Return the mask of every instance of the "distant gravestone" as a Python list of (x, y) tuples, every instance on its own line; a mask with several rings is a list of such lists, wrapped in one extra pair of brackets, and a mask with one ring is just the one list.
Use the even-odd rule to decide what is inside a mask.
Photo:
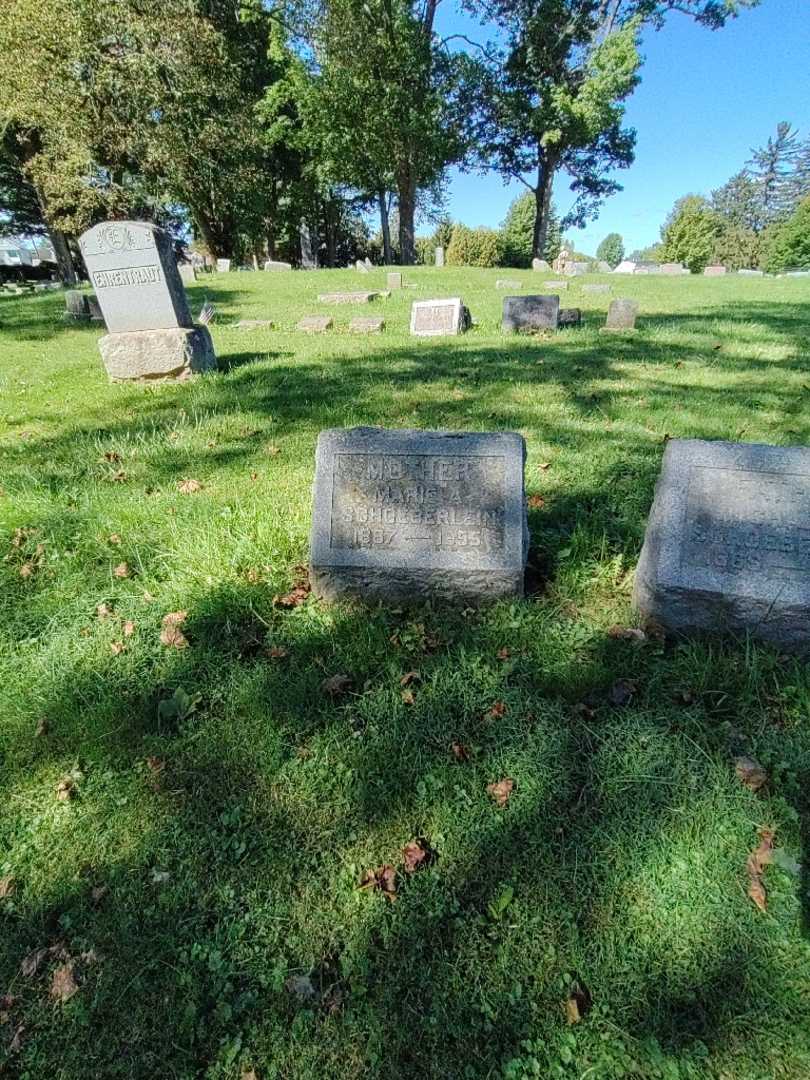
[(183, 262), (178, 264), (178, 271), (184, 286), (193, 285), (196, 281), (196, 272), (194, 267), (191, 263)]
[(635, 580), (634, 601), (644, 616), (670, 632), (691, 635), (726, 631), (749, 634), (789, 650), (810, 649), (810, 449), (696, 440), (670, 440), (667, 445)]
[(554, 280), (550, 281), (544, 281), (543, 287), (554, 291), (567, 290), (570, 284), (566, 281), (557, 281)]
[(635, 332), (635, 323), (639, 308), (638, 302), (630, 299), (616, 299), (610, 302), (605, 326), (601, 329), (605, 332)]
[(364, 261), (364, 262), (366, 269), (370, 271), (373, 267), (373, 265), (369, 257), (367, 255)]
[(357, 271), (363, 273), (368, 273), (369, 270), (365, 263), (361, 260), (356, 260), (355, 266)]
[(741, 269), (737, 271), (738, 276), (759, 277), (764, 276), (764, 271), (756, 269)]
[(610, 293), (611, 289), (611, 286), (607, 284), (586, 284), (582, 286), (582, 292), (585, 294), (603, 294)]
[(526, 296), (511, 296), (504, 297), (502, 311), (502, 328), (507, 332), (536, 332), (542, 330), (556, 330), (559, 322), (560, 302), (558, 295), (530, 295)]
[(384, 327), (384, 319), (380, 316), (373, 316), (369, 317), (356, 317), (351, 320), (349, 324), (349, 331), (355, 333), (381, 333)]
[(792, 270), (786, 272), (784, 276), (793, 278), (794, 277), (810, 277), (810, 270)]
[(310, 333), (319, 333), (324, 332), (332, 328), (333, 324), (333, 320), (329, 317), (325, 316), (309, 316), (301, 318), (296, 327), (297, 330)]
[(580, 308), (561, 308), (559, 314), (558, 328), (562, 329), (581, 326), (582, 318), (582, 313)]
[(248, 319), (246, 320), (240, 320), (235, 324), (238, 329), (274, 329), (274, 323), (272, 320), (256, 319)]
[(704, 268), (703, 272), (704, 276), (722, 276), (726, 274), (726, 267), (719, 265), (712, 265)]
[(312, 231), (306, 221), (302, 219), (299, 226), (299, 234), (301, 257), (301, 267), (306, 270), (318, 268), (317, 236), (314, 236)]
[(522, 595), (528, 544), (524, 482), (525, 442), (515, 433), (467, 433), (358, 428), (320, 432), (317, 446), (309, 577), (316, 596), (329, 601), (349, 597), (399, 603), (435, 598), (479, 604)]
[(623, 260), (614, 268), (613, 273), (623, 273), (634, 274), (636, 267), (636, 263), (630, 260)]
[(292, 270), (292, 265), (288, 262), (272, 260), (266, 260), (263, 265), (263, 270), (267, 272), (273, 272), (288, 271)]
[(381, 295), (377, 292), (373, 291), (367, 291), (365, 292), (339, 292), (323, 294), (319, 294), (317, 298), (319, 302), (329, 304), (338, 304), (367, 303)]
[(100, 223), (83, 234), (79, 241), (81, 250), (108, 333), (99, 340), (99, 347), (108, 375), (114, 380), (180, 378), (217, 368), (210, 332), (204, 327), (194, 326), (174, 255), (172, 240), (166, 233), (149, 223), (125, 221)]
[(88, 311), (91, 321), (104, 322), (104, 317), (101, 306), (96, 296), (87, 296)]
[(653, 262), (640, 262), (635, 264), (634, 274), (639, 275), (657, 275), (661, 273), (661, 264)]
[(563, 272), (566, 276), (581, 276), (589, 273), (590, 263), (579, 261), (577, 262), (570, 261), (565, 264)]
[(610, 273), (611, 269), (610, 264), (604, 260), (600, 260), (597, 262), (596, 271), (599, 273)]
[(88, 320), (90, 317), (87, 295), (81, 292), (73, 290), (69, 290), (65, 292), (65, 316), (70, 319), (81, 321)]
[(416, 336), (432, 336), (455, 335), (466, 332), (470, 325), (470, 315), (461, 298), (452, 298), (414, 302), (411, 310), (410, 333)]
[(522, 289), (522, 282), (509, 279), (498, 279), (496, 282), (496, 289)]
[(401, 272), (388, 272), (386, 277), (387, 289), (400, 289), (403, 287), (402, 274)]
[(216, 258), (216, 272), (227, 273), (231, 271), (231, 260), (224, 258)]
[(687, 271), (681, 262), (666, 262), (660, 264), (659, 271), (661, 274), (671, 276), (678, 276), (683, 274)]
[(552, 268), (546, 260), (537, 258), (533, 258), (532, 263), (532, 271), (550, 272)]
[(434, 260), (435, 258), (435, 266), (440, 267), (444, 267), (445, 258), (445, 254), (444, 247), (440, 246), (435, 249)]

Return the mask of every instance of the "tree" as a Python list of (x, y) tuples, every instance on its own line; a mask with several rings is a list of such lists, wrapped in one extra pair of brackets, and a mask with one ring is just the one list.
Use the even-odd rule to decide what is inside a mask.
[(613, 270), (624, 258), (624, 246), (622, 238), (620, 234), (614, 232), (608, 234), (597, 247), (596, 256), (598, 260), (607, 262)]
[(722, 231), (722, 222), (705, 198), (697, 195), (687, 195), (677, 201), (662, 227), (662, 256), (664, 261), (682, 261), (692, 272), (699, 273), (708, 265), (714, 254), (716, 242)]
[(562, 224), (581, 226), (593, 216), (605, 197), (621, 188), (611, 173), (633, 162), (635, 133), (622, 127), (625, 101), (639, 80), (638, 34), (643, 23), (662, 26), (666, 12), (676, 9), (715, 29), (746, 7), (754, 6), (759, 0), (525, 0), (517, 5), (511, 0), (467, 0), (467, 5), (487, 21), (496, 22), (505, 40), (503, 54), (488, 53), (491, 82), (483, 103), (482, 157), (506, 176), (520, 178), (534, 194), (537, 209), (532, 251), (539, 256), (544, 248), (554, 175), (560, 168), (568, 173), (578, 198)]
[(448, 265), (465, 266), (494, 267), (500, 264), (502, 257), (501, 237), (496, 230), (484, 227), (473, 229), (461, 224), (456, 224), (447, 251), (447, 261)]
[[(510, 205), (505, 219), (501, 227), (501, 235), (504, 265), (519, 267), (530, 267), (533, 256), (533, 245), (536, 214), (536, 205), (533, 193), (526, 191), (514, 199)], [(559, 218), (553, 205), (549, 209), (546, 243), (542, 257), (549, 261), (553, 260), (559, 252), (561, 244), (561, 231)]]
[(643, 248), (632, 251), (627, 257), (631, 262), (642, 263), (646, 262), (657, 263), (664, 261), (661, 243), (656, 243)]
[(791, 216), (785, 221), (774, 226), (765, 239), (764, 268), (770, 272), (794, 269), (810, 269), (810, 197), (806, 197), (799, 205)]
[(769, 138), (765, 146), (752, 151), (752, 157), (748, 163), (752, 179), (757, 191), (762, 223), (761, 227), (765, 227), (789, 215), (793, 207), (791, 185), (791, 175), (799, 153), (798, 134), (789, 123), (782, 121), (777, 126), (775, 138)]

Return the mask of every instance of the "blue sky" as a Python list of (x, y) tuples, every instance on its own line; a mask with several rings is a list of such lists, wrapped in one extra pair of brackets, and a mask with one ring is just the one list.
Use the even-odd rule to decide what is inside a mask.
[[(626, 123), (637, 130), (636, 163), (617, 175), (625, 190), (607, 200), (598, 219), (583, 230), (567, 230), (578, 249), (590, 254), (609, 231), (621, 233), (627, 251), (657, 241), (662, 221), (677, 197), (690, 192), (706, 193), (719, 186), (743, 165), (752, 147), (763, 144), (781, 119), (791, 121), (804, 139), (810, 136), (810, 0), (766, 0), (716, 33), (699, 27), (686, 17), (673, 12), (662, 31), (644, 33), (642, 81), (627, 105)], [(498, 174), (464, 174), (451, 170), (448, 213), (469, 225), (499, 225), (512, 198), (525, 189), (516, 181), (506, 187)], [(436, 27), (442, 35), (462, 31), (478, 41), (484, 38), (469, 20), (452, 13), (449, 2)], [(563, 213), (574, 200), (562, 175), (555, 185), (555, 203)]]

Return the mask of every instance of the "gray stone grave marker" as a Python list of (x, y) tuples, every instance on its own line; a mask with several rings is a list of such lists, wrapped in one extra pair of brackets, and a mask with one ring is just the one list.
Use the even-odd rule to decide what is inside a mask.
[(411, 311), (410, 334), (417, 336), (432, 336), (455, 335), (465, 332), (471, 324), (469, 312), (461, 298), (451, 298), (413, 302)]
[(367, 291), (365, 292), (340, 292), (321, 294), (317, 296), (319, 302), (327, 304), (338, 304), (367, 303), (377, 298), (380, 294), (374, 291)]
[(266, 260), (263, 265), (263, 270), (267, 272), (279, 272), (292, 270), (292, 264), (288, 262), (273, 260)]
[(368, 273), (369, 269), (363, 261), (357, 259), (355, 266), (357, 271), (363, 273)]
[(331, 317), (325, 316), (308, 316), (303, 318), (297, 323), (296, 330), (312, 333), (319, 333), (327, 331), (333, 327), (333, 321)]
[(400, 289), (403, 287), (402, 274), (401, 272), (389, 272), (387, 275), (386, 281), (388, 289)]
[(196, 281), (196, 272), (194, 266), (190, 263), (186, 262), (178, 263), (178, 271), (184, 286), (193, 285)]
[(274, 329), (274, 323), (272, 320), (258, 319), (247, 319), (245, 320), (241, 320), (236, 323), (236, 328), (248, 330), (251, 329)]
[(443, 267), (445, 262), (445, 254), (444, 247), (440, 246), (435, 249), (434, 256), (435, 266), (439, 267)]
[(692, 440), (671, 440), (667, 445), (635, 580), (634, 601), (643, 615), (671, 632), (689, 635), (719, 632), (746, 633), (792, 651), (810, 649), (810, 448)]
[(496, 282), (496, 289), (514, 289), (518, 290), (522, 288), (522, 282), (510, 279), (498, 279)]
[(704, 276), (722, 276), (726, 274), (726, 267), (719, 265), (712, 265), (704, 268), (703, 272)]
[(565, 328), (581, 326), (582, 318), (582, 313), (580, 308), (561, 308), (559, 312), (559, 317), (558, 326), (560, 329)]
[(756, 269), (741, 269), (737, 271), (738, 276), (756, 277), (760, 277), (764, 276), (764, 271)]
[(508, 332), (533, 332), (547, 329), (556, 330), (559, 322), (560, 302), (558, 295), (530, 295), (526, 296), (510, 296), (504, 297), (502, 309), (502, 328)]
[(550, 272), (552, 268), (546, 260), (537, 258), (533, 258), (532, 263), (532, 270), (542, 272)]
[(528, 548), (524, 483), (525, 442), (515, 433), (474, 433), (353, 428), (322, 431), (317, 444), (309, 579), (316, 595), (328, 601), (348, 597), (398, 603), (435, 598), (478, 604), (521, 595)]
[(215, 264), (217, 272), (226, 273), (231, 272), (231, 260), (224, 258), (217, 258)]
[(553, 280), (543, 282), (543, 287), (556, 292), (559, 291), (564, 291), (568, 289), (569, 285), (568, 281)]
[(384, 327), (384, 319), (380, 316), (373, 316), (369, 317), (356, 317), (351, 320), (349, 324), (349, 331), (355, 333), (381, 333)]
[(169, 235), (150, 223), (126, 221), (102, 223), (85, 232), (80, 239), (80, 247), (108, 333), (97, 343), (108, 374), (112, 380), (184, 378), (193, 373), (216, 369), (216, 360), (209, 331), (204, 327), (194, 326)]
[(660, 264), (659, 272), (664, 275), (673, 276), (678, 276), (684, 274), (685, 268), (681, 262), (666, 262)]
[(90, 316), (87, 294), (74, 290), (69, 290), (65, 292), (65, 317), (74, 320), (89, 320)]
[(611, 286), (608, 284), (584, 284), (581, 291), (585, 294), (605, 294), (611, 292)]
[(601, 328), (601, 332), (617, 332), (630, 333), (635, 332), (635, 322), (639, 308), (639, 304), (635, 300), (618, 298), (610, 302), (605, 326)]
[(626, 273), (631, 274), (635, 273), (636, 267), (636, 263), (630, 260), (623, 260), (614, 268), (613, 273)]

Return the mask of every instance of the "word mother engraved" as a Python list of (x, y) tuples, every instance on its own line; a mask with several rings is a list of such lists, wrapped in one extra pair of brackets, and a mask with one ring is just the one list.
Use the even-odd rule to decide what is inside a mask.
[(316, 594), (328, 599), (348, 595), (405, 600), (435, 595), (480, 600), (521, 594), (527, 547), (523, 485), (524, 443), (519, 435), (405, 431), (360, 428), (322, 432), (318, 442), (312, 535), (311, 574)]
[(673, 440), (668, 444), (636, 576), (635, 601), (641, 612), (670, 630), (685, 633), (726, 630), (748, 633), (789, 649), (810, 647), (810, 450), (751, 444)]

